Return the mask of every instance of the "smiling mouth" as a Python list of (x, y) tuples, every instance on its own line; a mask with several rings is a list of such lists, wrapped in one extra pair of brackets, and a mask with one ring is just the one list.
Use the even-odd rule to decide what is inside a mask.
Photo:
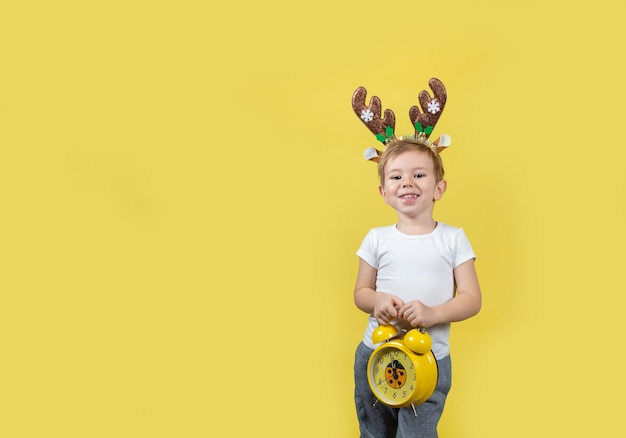
[(400, 199), (411, 200), (417, 199), (419, 195), (415, 194), (407, 194), (399, 196)]

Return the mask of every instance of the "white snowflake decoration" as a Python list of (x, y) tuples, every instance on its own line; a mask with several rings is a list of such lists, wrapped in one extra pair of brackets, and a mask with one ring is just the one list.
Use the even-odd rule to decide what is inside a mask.
[(369, 109), (365, 109), (361, 111), (361, 119), (365, 122), (371, 122), (373, 119), (374, 115)]
[(433, 100), (429, 103), (428, 104), (428, 111), (433, 114), (434, 114), (440, 111), (440, 105), (438, 101), (434, 100)]

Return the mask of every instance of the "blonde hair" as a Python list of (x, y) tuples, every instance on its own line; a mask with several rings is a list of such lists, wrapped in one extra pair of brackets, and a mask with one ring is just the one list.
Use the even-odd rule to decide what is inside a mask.
[(439, 154), (421, 140), (412, 138), (396, 139), (389, 143), (379, 159), (378, 164), (378, 173), (381, 186), (384, 185), (385, 178), (384, 169), (387, 162), (392, 158), (396, 157), (401, 154), (409, 151), (426, 152), (431, 156), (433, 163), (434, 175), (437, 183), (444, 179), (445, 173), (443, 163)]

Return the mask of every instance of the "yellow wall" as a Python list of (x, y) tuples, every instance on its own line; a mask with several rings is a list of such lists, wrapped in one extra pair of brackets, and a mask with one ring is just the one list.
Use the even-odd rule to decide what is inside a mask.
[(339, 437), (358, 436), (352, 401), (352, 356), (366, 319), (351, 303), (357, 248), (368, 228), (396, 220), (378, 196), (374, 165), (362, 160), (362, 150), (376, 142), (349, 107), (353, 90), (362, 84), (398, 114), (397, 132), (411, 131), (407, 111), (432, 75), (445, 81), (450, 99), (436, 131), (452, 134), (453, 147), (445, 152), (448, 192), (436, 209), (436, 219), (465, 228), (478, 254), (477, 266), (484, 293), (484, 307), (479, 317), (453, 326), (454, 386), (439, 430), (444, 438), (619, 436), (626, 430), (619, 412), (625, 384), (621, 351), (626, 180), (623, 108), (626, 92), (622, 59), (624, 33), (619, 2), (604, 0), (583, 4), (565, 1), (333, 1), (195, 2), (62, 2), (20, 2), (0, 7), (0, 168), (2, 211), (0, 242), (0, 369), (0, 435), (8, 437)]

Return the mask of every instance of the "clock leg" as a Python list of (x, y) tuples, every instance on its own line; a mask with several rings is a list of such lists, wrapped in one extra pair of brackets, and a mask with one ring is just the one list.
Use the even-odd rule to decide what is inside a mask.
[(410, 405), (413, 411), (415, 417), (417, 417), (417, 413), (415, 407), (413, 403), (410, 404)]

